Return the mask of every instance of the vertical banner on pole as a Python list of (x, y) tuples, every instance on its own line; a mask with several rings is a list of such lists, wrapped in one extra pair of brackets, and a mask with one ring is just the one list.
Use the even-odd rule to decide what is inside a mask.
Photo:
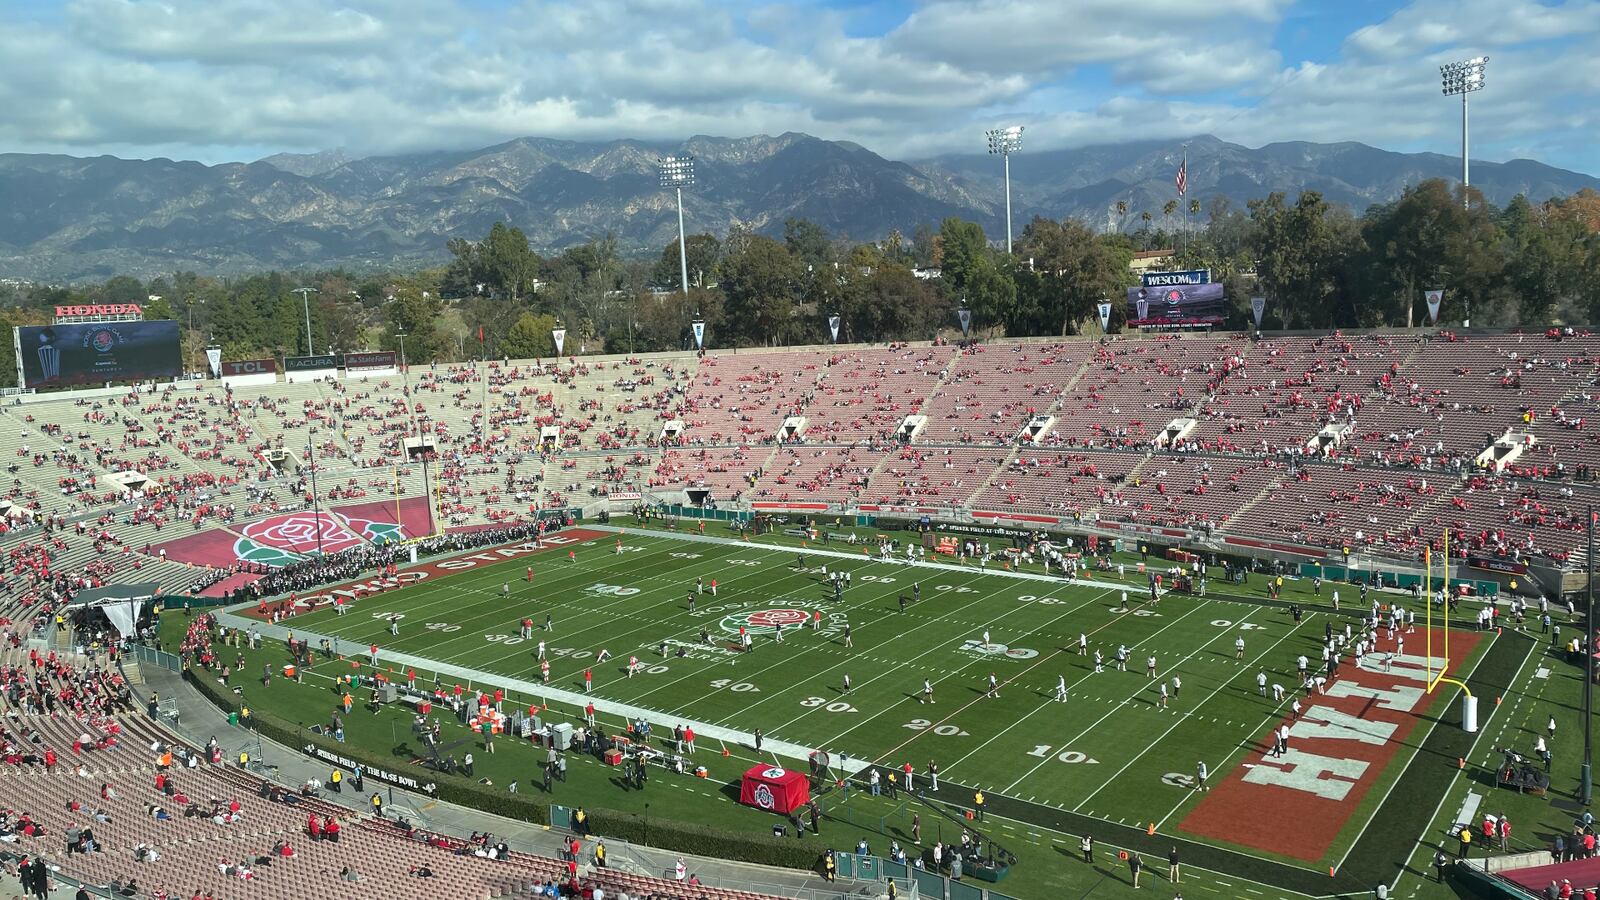
[(563, 355), (564, 349), (564, 340), (567, 332), (565, 328), (558, 328), (552, 329), (552, 336), (555, 344), (557, 357)]
[(963, 306), (958, 311), (958, 318), (962, 332), (964, 338), (970, 334), (971, 318), (971, 311)]
[(1109, 301), (1101, 301), (1098, 305), (1098, 310), (1099, 318), (1103, 331), (1109, 331), (1109, 323), (1112, 305)]
[(1425, 296), (1429, 317), (1430, 323), (1435, 324), (1438, 322), (1440, 310), (1442, 303), (1442, 298), (1444, 291), (1440, 289), (1425, 290)]
[(1255, 296), (1251, 298), (1252, 311), (1257, 330), (1261, 329), (1266, 302), (1265, 298), (1260, 296)]
[(838, 343), (841, 323), (841, 317), (838, 315), (833, 315), (828, 318), (828, 323), (832, 339), (834, 343)]
[(222, 348), (214, 346), (206, 348), (206, 356), (208, 361), (211, 378), (220, 378), (221, 372)]
[(692, 329), (696, 344), (697, 351), (704, 350), (704, 339), (705, 325), (704, 321), (696, 319), (692, 324)]

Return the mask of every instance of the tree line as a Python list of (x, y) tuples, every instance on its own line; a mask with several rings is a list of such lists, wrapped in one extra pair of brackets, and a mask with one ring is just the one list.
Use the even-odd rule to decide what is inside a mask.
[[(1227, 328), (1251, 327), (1250, 297), (1267, 298), (1267, 329), (1416, 326), (1425, 323), (1424, 290), (1444, 289), (1443, 321), (1485, 327), (1587, 323), (1600, 318), (1600, 195), (1591, 190), (1538, 203), (1519, 196), (1502, 208), (1434, 179), (1358, 215), (1312, 191), (1270, 194), (1238, 208), (1224, 198), (1190, 205), (1192, 227), (1166, 228), (1172, 217), (1139, 216), (1135, 230), (1103, 232), (1077, 220), (1036, 218), (1024, 226), (1009, 254), (974, 223), (954, 218), (868, 243), (846, 241), (808, 220), (789, 219), (778, 236), (737, 228), (725, 235), (693, 234), (685, 240), (688, 291), (682, 290), (678, 244), (674, 241), (655, 258), (626, 257), (609, 235), (541, 255), (517, 226), (497, 222), (481, 240), (451, 239), (445, 265), (417, 271), (365, 276), (337, 270), (219, 278), (183, 271), (145, 283), (126, 275), (85, 286), (0, 285), (0, 315), (6, 325), (42, 324), (55, 304), (143, 303), (147, 318), (171, 318), (183, 325), (185, 361), (199, 370), (206, 345), (220, 345), (227, 359), (402, 347), (411, 362), (553, 355), (552, 328), (566, 328), (566, 353), (643, 352), (693, 348), (692, 322), (702, 321), (709, 347), (826, 343), (830, 317), (839, 317), (841, 342), (916, 340), (954, 334), (957, 307), (966, 306), (976, 333), (987, 336), (1098, 334), (1098, 302), (1112, 301), (1112, 332), (1124, 323), (1126, 288), (1137, 282), (1128, 265), (1139, 250), (1172, 249), (1174, 269), (1208, 268), (1228, 291)], [(10, 340), (0, 342), (0, 385), (15, 382)], [(315, 288), (304, 302), (296, 287)]]

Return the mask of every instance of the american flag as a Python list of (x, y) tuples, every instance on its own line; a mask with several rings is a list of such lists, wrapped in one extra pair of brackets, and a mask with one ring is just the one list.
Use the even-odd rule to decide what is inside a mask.
[(1182, 161), (1176, 175), (1175, 180), (1176, 185), (1179, 196), (1182, 197), (1186, 194), (1187, 181), (1186, 172), (1186, 156)]

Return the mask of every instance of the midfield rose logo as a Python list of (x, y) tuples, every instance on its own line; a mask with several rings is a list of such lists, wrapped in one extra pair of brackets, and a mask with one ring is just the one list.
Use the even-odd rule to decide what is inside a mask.
[(740, 626), (744, 626), (751, 632), (766, 630), (774, 631), (780, 626), (787, 628), (805, 625), (811, 618), (810, 613), (803, 609), (769, 609), (750, 612), (743, 612), (726, 616), (720, 621), (720, 628), (727, 633), (738, 633)]
[(381, 543), (404, 540), (404, 532), (400, 525), (361, 519), (345, 519), (331, 513), (296, 512), (274, 516), (238, 528), (241, 537), (235, 542), (234, 552), (238, 560), (279, 567), (318, 553), (319, 533), (322, 553), (331, 554), (366, 542)]

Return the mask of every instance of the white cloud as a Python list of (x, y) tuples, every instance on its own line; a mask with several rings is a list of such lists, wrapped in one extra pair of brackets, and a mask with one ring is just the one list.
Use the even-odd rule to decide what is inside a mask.
[(886, 38), (890, 44), (912, 56), (948, 61), (977, 71), (1047, 73), (1090, 63), (1119, 62), (1167, 53), (1181, 42), (1200, 42), (1214, 29), (1254, 30), (1257, 45), (1264, 45), (1270, 36), (1261, 26), (1275, 24), (1288, 0), (1213, 0), (1201, 3), (1180, 0), (984, 0), (953, 2), (928, 3)]
[(1580, 38), (1600, 31), (1600, 2), (1571, 0), (1551, 7), (1528, 0), (1420, 0), (1384, 21), (1354, 31), (1332, 57), (1305, 62), (1278, 38), (1291, 0), (929, 0), (881, 37), (855, 36), (850, 12), (812, 6), (812, 0), (504, 0), (69, 0), (58, 15), (43, 15), (31, 0), (0, 0), (0, 86), (0, 150), (186, 155), (209, 161), (338, 146), (361, 154), (478, 146), (528, 134), (579, 139), (638, 138), (677, 142), (693, 134), (739, 135), (798, 131), (853, 141), (895, 158), (981, 149), (980, 129), (999, 121), (1025, 121), (1031, 149), (1210, 132), (1251, 145), (1279, 140), (1360, 140), (1390, 147), (1453, 151), (1458, 119), (1438, 94), (1437, 63), (1464, 54), (1492, 51), (1489, 89), (1474, 99), (1475, 139), (1482, 155), (1538, 154), (1555, 163), (1600, 169), (1593, 147), (1600, 61), (1583, 51)]
[(1590, 0), (1572, 0), (1553, 6), (1530, 0), (1419, 0), (1380, 23), (1356, 30), (1345, 42), (1351, 52), (1381, 59), (1423, 55), (1442, 49), (1507, 47), (1534, 41), (1571, 38), (1600, 30), (1600, 4)]
[(137, 57), (194, 60), (217, 63), (264, 62), (319, 53), (352, 52), (393, 38), (384, 21), (371, 13), (344, 8), (331, 9), (316, 0), (240, 0), (212, 3), (172, 0), (168, 2), (140, 2), (136, 0), (74, 0), (67, 9), (71, 30), (89, 46)]

